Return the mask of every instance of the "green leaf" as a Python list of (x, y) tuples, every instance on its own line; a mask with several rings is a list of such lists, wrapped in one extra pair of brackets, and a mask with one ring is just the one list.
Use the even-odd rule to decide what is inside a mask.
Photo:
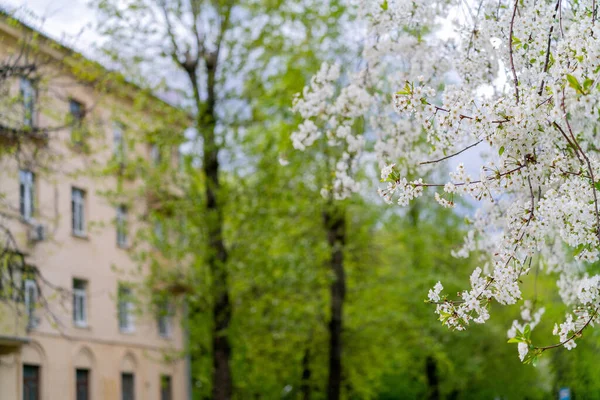
[(408, 95), (412, 94), (412, 88), (408, 81), (407, 83), (406, 81), (404, 88), (400, 91), (396, 92), (396, 94), (401, 95)]
[(581, 86), (577, 79), (573, 75), (569, 74), (567, 74), (567, 80), (570, 86), (582, 94), (585, 94), (582, 87)]
[(542, 352), (540, 349), (536, 349), (531, 346), (530, 345), (530, 350), (523, 360), (523, 364), (530, 364), (535, 367), (536, 367)]
[(499, 156), (502, 156), (505, 150), (505, 147), (503, 146), (501, 147), (500, 148), (498, 152)]
[(569, 82), (570, 86), (575, 88), (580, 87), (579, 83), (575, 77), (573, 75), (567, 74), (567, 81)]
[(381, 6), (382, 10), (387, 11), (388, 9), (388, 2), (389, 1), (385, 0), (381, 3)]

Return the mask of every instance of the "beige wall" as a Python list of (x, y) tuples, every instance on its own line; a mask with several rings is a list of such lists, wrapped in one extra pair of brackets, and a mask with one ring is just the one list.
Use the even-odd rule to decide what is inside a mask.
[[(124, 333), (119, 330), (116, 300), (117, 289), (119, 281), (140, 281), (145, 273), (131, 259), (127, 249), (120, 249), (116, 243), (116, 230), (113, 223), (117, 211), (99, 191), (114, 188), (116, 180), (109, 178), (92, 178), (86, 174), (94, 161), (102, 166), (112, 154), (112, 120), (127, 119), (127, 103), (96, 95), (91, 88), (78, 85), (72, 77), (61, 75), (60, 82), (49, 91), (55, 98), (40, 99), (40, 104), (53, 107), (51, 114), (42, 112), (37, 116), (40, 126), (56, 126), (56, 116), (68, 113), (68, 103), (57, 99), (75, 98), (94, 110), (85, 119), (104, 123), (99, 127), (100, 137), (93, 140), (92, 155), (82, 155), (66, 146), (70, 133), (65, 129), (53, 134), (50, 149), (58, 156), (49, 172), (36, 171), (36, 220), (47, 226), (48, 240), (34, 244), (27, 242), (28, 224), (18, 218), (19, 191), (18, 186), (18, 163), (12, 158), (0, 159), (0, 189), (5, 197), (2, 211), (6, 217), (3, 223), (10, 224), (21, 249), (26, 250), (28, 263), (36, 266), (47, 282), (39, 284), (48, 303), (36, 311), (41, 322), (26, 335), (30, 342), (11, 354), (0, 356), (0, 400), (20, 399), (22, 395), (22, 365), (29, 363), (41, 366), (42, 400), (75, 399), (75, 368), (80, 367), (90, 369), (92, 399), (120, 399), (120, 372), (135, 372), (136, 399), (148, 400), (159, 399), (160, 374), (171, 375), (174, 399), (186, 399), (186, 376), (185, 363), (181, 355), (184, 344), (179, 315), (173, 321), (172, 336), (166, 339), (159, 336), (157, 322), (153, 315), (137, 315), (134, 332)], [(72, 299), (70, 290), (74, 278), (87, 280), (87, 327), (81, 328), (74, 325), (72, 318)], [(85, 207), (87, 234), (85, 238), (73, 236), (71, 230), (71, 190), (73, 186), (86, 191)], [(0, 23), (0, 57), (6, 57), (15, 42), (8, 33), (15, 30)], [(141, 200), (129, 213), (130, 225), (135, 223), (145, 206)], [(175, 362), (164, 363), (164, 355), (179, 353)], [(2, 320), (11, 321), (12, 313), (4, 311), (0, 316)], [(137, 151), (146, 156), (147, 146), (140, 145)], [(0, 329), (0, 335), (11, 334)], [(115, 115), (115, 110), (121, 110), (122, 115)], [(68, 289), (64, 293), (55, 288)]]

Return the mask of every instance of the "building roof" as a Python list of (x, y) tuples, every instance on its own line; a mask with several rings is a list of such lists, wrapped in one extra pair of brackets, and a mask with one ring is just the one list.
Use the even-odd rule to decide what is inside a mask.
[[(0, 31), (13, 37), (18, 38), (22, 36), (17, 27), (12, 27), (8, 22), (13, 21), (26, 31), (32, 34), (36, 34), (44, 41), (52, 45), (48, 48), (44, 49), (49, 55), (56, 59), (66, 56), (74, 60), (79, 60), (90, 64), (88, 65), (101, 72), (103, 76), (110, 75), (110, 84), (109, 90), (125, 86), (126, 90), (125, 93), (145, 92), (149, 94), (153, 99), (171, 108), (183, 111), (181, 107), (168, 101), (159, 95), (141, 87), (126, 77), (119, 71), (109, 67), (100, 61), (96, 60), (90, 55), (86, 55), (61, 41), (39, 27), (34, 27), (33, 24), (25, 20), (25, 18), (16, 16), (4, 6), (0, 5)], [(193, 115), (188, 114), (189, 120), (193, 120)]]

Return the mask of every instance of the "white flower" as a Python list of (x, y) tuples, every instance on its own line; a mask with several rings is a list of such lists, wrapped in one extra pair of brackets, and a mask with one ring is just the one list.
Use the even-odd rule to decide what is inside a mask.
[(436, 192), (434, 196), (436, 201), (443, 207), (446, 208), (452, 208), (454, 207), (454, 203), (440, 196), (439, 193)]
[(382, 181), (386, 181), (391, 173), (392, 173), (393, 169), (396, 164), (394, 163), (395, 164), (390, 164), (381, 169), (381, 179)]
[[(471, 276), (470, 286), (460, 292), (460, 302), (439, 302), (441, 290), (435, 287), (427, 293), (438, 314), (451, 315), (443, 320), (450, 329), (465, 330), (469, 324), (488, 321), (491, 301), (506, 305), (524, 300), (521, 285), (535, 260), (544, 271), (557, 277), (558, 295), (574, 311), (554, 327), (559, 342), (569, 349), (577, 345), (570, 337), (594, 325), (595, 311), (600, 307), (600, 276), (591, 266), (600, 258), (598, 184), (600, 173), (600, 153), (596, 151), (600, 94), (597, 77), (600, 57), (600, 24), (592, 20), (592, 14), (580, 11), (590, 7), (591, 0), (587, 0), (579, 7), (562, 7), (560, 35), (553, 35), (550, 50), (547, 43), (549, 27), (556, 26), (555, 3), (538, 1), (520, 2), (517, 14), (512, 7), (494, 7), (494, 19), (486, 11), (468, 21), (455, 21), (456, 34), (469, 40), (457, 41), (434, 32), (427, 40), (420, 40), (406, 27), (416, 23), (433, 28), (441, 18), (446, 18), (453, 2), (438, 0), (393, 1), (384, 12), (377, 1), (358, 0), (359, 16), (365, 19), (361, 68), (324, 64), (294, 102), (294, 110), (304, 119), (292, 136), (294, 148), (304, 151), (319, 141), (331, 148), (331, 160), (333, 181), (326, 184), (334, 198), (342, 199), (360, 190), (356, 175), (361, 160), (378, 161), (385, 186), (376, 190), (385, 202), (405, 206), (418, 197), (429, 195), (444, 207), (452, 206), (456, 198), (464, 197), (476, 207), (474, 213), (465, 217), (468, 224), (462, 247), (452, 252), (455, 257), (481, 256), (484, 262)], [(513, 336), (528, 324), (532, 330), (540, 321), (544, 307), (534, 309), (531, 303), (524, 303), (520, 321), (514, 321), (508, 333)], [(469, 165), (460, 164), (445, 178), (443, 169), (468, 158)], [(464, 157), (466, 150), (484, 152), (484, 157)], [(514, 38), (529, 38), (526, 46), (515, 45)], [(519, 344), (519, 358), (524, 359), (529, 349)], [(437, 193), (424, 190), (432, 186), (444, 188)], [(472, 36), (473, 26), (478, 26), (478, 35)]]
[(434, 286), (434, 288), (429, 290), (428, 297), (429, 300), (433, 302), (439, 302), (440, 300), (440, 294), (443, 289), (442, 283), (438, 281)]
[(444, 191), (447, 193), (453, 193), (456, 191), (456, 187), (453, 183), (449, 182), (444, 185)]
[(528, 344), (524, 342), (520, 342), (519, 344), (518, 342), (518, 348), (519, 358), (522, 362), (528, 353), (529, 349)]

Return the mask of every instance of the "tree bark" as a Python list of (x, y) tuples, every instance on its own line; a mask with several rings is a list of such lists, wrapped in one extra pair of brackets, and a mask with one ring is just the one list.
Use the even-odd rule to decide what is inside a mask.
[(302, 361), (302, 378), (300, 390), (301, 392), (301, 400), (310, 400), (311, 396), (310, 381), (311, 376), (310, 361), (310, 350), (307, 346)]
[(440, 400), (439, 385), (439, 381), (437, 371), (437, 366), (435, 358), (429, 355), (426, 359), (426, 373), (428, 385), (428, 400)]
[(223, 240), (223, 211), (218, 198), (220, 189), (219, 172), (220, 167), (218, 157), (219, 147), (215, 139), (216, 116), (215, 111), (215, 72), (216, 64), (207, 63), (208, 83), (207, 87), (208, 95), (205, 117), (205, 123), (209, 128), (205, 130), (204, 139), (204, 150), (203, 165), (206, 178), (206, 203), (209, 247), (208, 264), (212, 272), (213, 322), (213, 399), (218, 400), (229, 400), (232, 395), (232, 381), (230, 367), (231, 348), (229, 343), (228, 330), (231, 318), (231, 305), (229, 295), (228, 274), (227, 267), (228, 253)]
[(204, 104), (201, 100), (195, 66), (186, 70), (192, 85), (198, 112), (196, 124), (197, 131), (203, 135), (203, 170), (206, 179), (205, 188), (206, 205), (205, 205), (208, 242), (207, 264), (211, 272), (212, 280), (212, 338), (213, 365), (212, 396), (213, 400), (231, 400), (233, 388), (230, 365), (231, 348), (228, 333), (232, 312), (229, 294), (228, 273), (227, 269), (228, 253), (224, 243), (223, 234), (223, 212), (222, 205), (219, 200), (219, 193), (221, 188), (219, 178), (220, 166), (218, 158), (220, 148), (215, 138), (216, 118), (215, 102), (216, 104), (215, 90), (216, 56), (213, 55), (209, 60), (208, 56), (205, 61), (207, 73), (207, 99)]
[(342, 355), (343, 345), (342, 341), (343, 321), (343, 306), (345, 297), (346, 287), (343, 253), (346, 237), (345, 215), (342, 209), (331, 206), (331, 208), (324, 213), (324, 223), (327, 230), (327, 237), (331, 252), (330, 265), (334, 278), (330, 286), (331, 299), (330, 300), (330, 313), (331, 313), (329, 325), (330, 342), (329, 357), (329, 372), (327, 394), (328, 400), (340, 400), (342, 376)]

